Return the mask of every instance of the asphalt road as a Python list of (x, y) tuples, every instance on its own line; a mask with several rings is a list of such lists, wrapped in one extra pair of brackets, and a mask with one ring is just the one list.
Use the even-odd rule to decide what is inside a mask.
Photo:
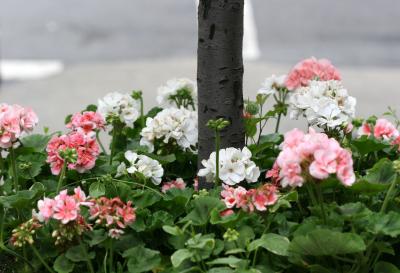
[[(117, 1), (97, 0), (37, 0), (33, 1), (19, 0), (0, 0), (0, 40), (3, 58), (22, 59), (58, 59), (68, 64), (114, 61), (128, 61), (150, 59), (193, 57), (196, 52), (196, 21), (195, 0), (121, 0)], [(261, 51), (261, 61), (265, 62), (290, 64), (310, 55), (330, 58), (336, 65), (391, 66), (400, 66), (400, 1), (394, 0), (252, 0)]]

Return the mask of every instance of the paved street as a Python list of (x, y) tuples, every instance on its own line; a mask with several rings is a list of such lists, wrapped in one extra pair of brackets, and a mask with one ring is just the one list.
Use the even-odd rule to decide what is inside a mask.
[[(38, 59), (59, 59), (68, 63), (80, 63), (180, 57), (193, 57), (196, 51), (196, 21), (195, 0), (121, 0), (117, 1), (97, 0), (37, 0), (33, 1), (19, 0), (0, 0), (0, 23), (2, 58), (13, 59), (29, 58)], [(263, 61), (274, 63), (292, 63), (311, 55), (330, 58), (336, 64), (344, 65), (391, 66), (400, 66), (400, 0), (338, 0), (334, 1), (318, 0), (252, 0), (261, 51)]]

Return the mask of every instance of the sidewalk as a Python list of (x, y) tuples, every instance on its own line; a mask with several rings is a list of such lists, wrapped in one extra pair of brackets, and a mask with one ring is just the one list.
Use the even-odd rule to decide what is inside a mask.
[[(180, 77), (196, 78), (196, 64), (195, 59), (168, 59), (162, 60), (131, 62), (103, 63), (82, 65), (71, 67), (67, 67), (63, 73), (47, 79), (14, 83), (6, 83), (0, 87), (0, 102), (15, 103), (32, 107), (40, 117), (40, 128), (47, 125), (51, 131), (64, 129), (63, 122), (66, 115), (82, 110), (88, 104), (97, 104), (97, 99), (112, 91), (129, 92), (134, 89), (143, 91), (147, 110), (156, 104), (155, 98), (157, 88), (171, 78)], [(398, 87), (400, 68), (361, 68), (339, 67), (345, 86), (351, 95), (357, 98), (357, 115), (363, 117), (374, 114), (381, 115), (389, 105), (399, 109), (400, 95)], [(244, 97), (253, 99), (264, 78), (272, 74), (288, 73), (290, 66), (268, 64), (257, 62), (245, 63), (244, 90)], [(286, 122), (282, 123), (285, 130), (295, 126), (304, 128), (304, 123), (299, 121)]]

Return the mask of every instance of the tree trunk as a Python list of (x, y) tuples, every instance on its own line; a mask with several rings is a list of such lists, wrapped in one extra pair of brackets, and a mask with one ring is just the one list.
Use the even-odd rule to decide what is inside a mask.
[[(232, 147), (240, 148), (244, 146), (245, 137), (242, 117), (243, 109), (243, 65), (242, 54), (243, 32), (243, 20), (244, 0), (200, 0), (198, 11), (198, 68), (197, 72), (198, 94), (199, 134), (199, 168), (202, 159), (207, 159), (211, 152), (215, 150), (214, 139), (214, 132), (206, 127), (207, 120), (221, 118), (227, 119), (232, 124), (221, 132), (221, 148)], [(204, 181), (200, 181), (200, 187), (207, 187)]]

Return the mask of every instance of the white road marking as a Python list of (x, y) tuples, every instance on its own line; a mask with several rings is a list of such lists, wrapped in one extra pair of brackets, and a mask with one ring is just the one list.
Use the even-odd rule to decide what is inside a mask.
[(64, 66), (63, 63), (57, 60), (0, 60), (0, 76), (2, 80), (27, 80), (40, 79), (55, 75), (63, 71)]
[[(244, 13), (244, 26), (243, 49), (243, 58), (246, 60), (257, 60), (261, 55), (261, 53), (258, 41), (257, 29), (251, 0), (245, 0)], [(196, 9), (198, 6), (200, 0), (196, 0)]]

